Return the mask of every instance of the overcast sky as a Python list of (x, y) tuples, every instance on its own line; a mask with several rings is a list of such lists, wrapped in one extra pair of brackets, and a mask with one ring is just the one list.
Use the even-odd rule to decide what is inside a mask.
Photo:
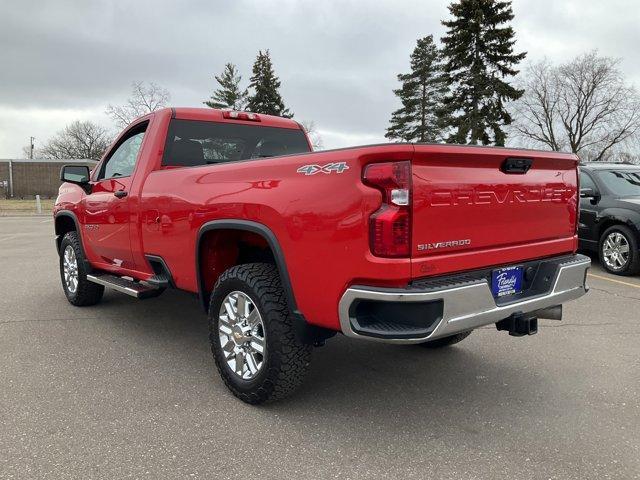
[[(201, 106), (216, 85), (212, 75), (220, 72), (226, 62), (234, 62), (247, 82), (257, 50), (270, 48), (275, 69), (281, 80), (283, 98), (298, 120), (314, 120), (327, 148), (382, 141), (391, 111), (399, 106), (391, 90), (397, 87), (396, 74), (406, 71), (416, 38), (431, 34), (440, 39), (444, 31), (439, 21), (448, 17), (448, 1), (422, 0), (349, 1), (345, 0), (240, 0), (166, 1), (158, 0), (114, 1), (58, 0), (54, 2), (0, 0), (0, 158), (20, 158), (30, 135), (36, 137), (36, 147), (74, 119), (90, 119), (116, 130), (104, 112), (106, 104), (126, 101), (132, 81), (152, 81), (170, 90), (173, 106)], [(622, 68), (630, 82), (640, 87), (640, 3), (636, 0), (517, 0), (513, 2), (518, 51), (528, 51), (528, 62), (546, 57), (557, 62), (597, 47), (602, 54), (623, 58)]]

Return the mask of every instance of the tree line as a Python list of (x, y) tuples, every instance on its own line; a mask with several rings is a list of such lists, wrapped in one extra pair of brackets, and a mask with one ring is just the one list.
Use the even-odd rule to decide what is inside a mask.
[[(510, 0), (456, 0), (448, 6), (450, 17), (442, 22), (447, 31), (438, 43), (431, 34), (418, 39), (410, 57), (409, 72), (396, 75), (401, 86), (393, 91), (401, 106), (392, 113), (384, 136), (391, 141), (450, 143), (477, 145), (513, 145), (576, 153), (586, 160), (620, 159), (638, 161), (637, 149), (640, 130), (640, 97), (621, 72), (618, 59), (599, 55), (597, 51), (585, 53), (567, 62), (555, 65), (547, 60), (527, 65), (521, 74), (518, 68), (528, 53), (515, 51), (515, 31), (511, 25), (514, 15)], [(213, 76), (218, 85), (204, 104), (212, 108), (243, 110), (291, 118), (294, 114), (285, 104), (280, 92), (281, 82), (274, 69), (269, 50), (258, 52), (246, 87), (236, 65), (228, 62), (220, 74)], [(111, 135), (105, 128), (89, 122), (74, 122), (51, 139), (39, 153), (48, 158), (99, 158), (108, 145)], [(119, 128), (123, 128), (135, 118), (168, 105), (171, 96), (167, 90), (152, 83), (135, 82), (132, 86), (132, 94), (125, 104), (107, 107), (106, 112)], [(303, 122), (316, 148), (321, 148), (322, 143), (313, 122)]]
[(488, 0), (460, 0), (448, 6), (452, 18), (441, 22), (447, 29), (439, 47), (431, 35), (419, 39), (410, 57), (410, 72), (396, 76), (401, 85), (394, 93), (400, 101), (402, 107), (393, 112), (385, 136), (390, 139), (411, 142), (439, 142), (504, 146), (509, 138), (511, 144), (556, 151), (568, 151), (580, 155), (583, 160), (640, 160), (636, 151), (640, 124), (640, 98), (634, 88), (627, 83), (619, 68), (620, 60), (600, 55), (595, 51), (582, 54), (567, 62), (556, 65), (546, 60), (528, 65), (522, 75), (517, 69), (527, 52), (514, 53), (515, 33), (510, 24), (514, 17), (510, 1)]
[(244, 89), (240, 86), (242, 78), (234, 64), (227, 63), (222, 74), (214, 77), (219, 86), (214, 92), (210, 99), (202, 103), (212, 108), (240, 110), (247, 110), (252, 112), (279, 116), (287, 118), (292, 118), (294, 114), (285, 106), (280, 92), (281, 82), (275, 73), (268, 48), (265, 52), (259, 51), (253, 66), (248, 88)]
[[(214, 77), (219, 86), (204, 104), (212, 108), (223, 109), (244, 110), (289, 118), (293, 118), (293, 112), (285, 106), (280, 92), (281, 82), (274, 70), (269, 50), (259, 51), (253, 66), (248, 88), (241, 88), (242, 77), (233, 63), (227, 63), (222, 73)], [(106, 128), (91, 121), (74, 121), (48, 140), (37, 153), (40, 157), (60, 159), (70, 158), (99, 159), (106, 150), (111, 142), (113, 134)], [(123, 105), (108, 105), (105, 113), (110, 117), (117, 128), (123, 129), (137, 118), (169, 105), (171, 97), (169, 91), (153, 83), (133, 82), (130, 96)], [(315, 148), (321, 148), (323, 142), (316, 131), (314, 122), (302, 122), (310, 137)]]
[(507, 137), (503, 127), (511, 123), (511, 118), (504, 104), (522, 97), (523, 92), (509, 84), (505, 79), (518, 73), (514, 68), (527, 54), (514, 52), (514, 31), (508, 24), (514, 17), (509, 1), (462, 0), (449, 6), (452, 18), (441, 23), (449, 29), (441, 39), (442, 47), (436, 46), (432, 34), (418, 40), (411, 57), (411, 73), (397, 75), (402, 87), (393, 91), (402, 103), (402, 107), (393, 113), (385, 136), (390, 139), (400, 139), (406, 141), (493, 145), (503, 146)]

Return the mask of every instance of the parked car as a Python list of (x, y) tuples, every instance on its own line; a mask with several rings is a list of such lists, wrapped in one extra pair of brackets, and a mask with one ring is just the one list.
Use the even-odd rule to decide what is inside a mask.
[(618, 275), (634, 275), (640, 273), (640, 166), (616, 163), (588, 162), (580, 165), (580, 216), (579, 231), (580, 249), (598, 252), (602, 266), (609, 272)]
[(577, 157), (571, 154), (450, 145), (388, 144), (314, 152), (302, 127), (293, 120), (251, 113), (200, 109), (164, 109), (138, 119), (120, 135), (91, 174), (86, 166), (64, 166), (54, 212), (62, 285), (69, 303), (84, 307), (101, 301), (105, 286), (140, 299), (157, 296), (169, 287), (196, 293), (209, 317), (211, 347), (217, 367), (228, 388), (243, 401), (255, 404), (284, 397), (300, 385), (308, 368), (312, 348), (339, 332), (353, 338), (402, 344), (417, 343), (432, 348), (456, 344), (477, 328), (491, 323), (517, 337), (537, 332), (537, 318), (561, 319), (561, 304), (584, 295), (589, 258), (577, 253), (578, 190)]

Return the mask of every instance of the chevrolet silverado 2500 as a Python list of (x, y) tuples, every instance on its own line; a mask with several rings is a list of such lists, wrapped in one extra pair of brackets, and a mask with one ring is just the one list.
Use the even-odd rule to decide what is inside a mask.
[(455, 344), (477, 328), (491, 323), (517, 337), (537, 332), (537, 318), (561, 319), (562, 303), (584, 295), (589, 258), (577, 254), (578, 187), (577, 158), (571, 154), (453, 145), (389, 144), (313, 152), (304, 130), (293, 120), (251, 113), (206, 109), (162, 109), (137, 120), (121, 133), (94, 169), (69, 164), (61, 170), (62, 185), (53, 211), (63, 291), (71, 304), (84, 307), (101, 301), (105, 286), (140, 299), (157, 296), (169, 287), (196, 293), (209, 318), (211, 347), (217, 368), (228, 388), (243, 401), (257, 403), (285, 397), (303, 381), (313, 349), (337, 332), (353, 338), (402, 344), (418, 343), (430, 348)]

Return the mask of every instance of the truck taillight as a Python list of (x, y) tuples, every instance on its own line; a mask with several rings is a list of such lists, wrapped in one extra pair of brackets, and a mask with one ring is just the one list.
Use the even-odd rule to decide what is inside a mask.
[(411, 163), (407, 160), (397, 162), (377, 163), (366, 165), (363, 175), (363, 182), (382, 191), (382, 206), (370, 216), (370, 245), (371, 251), (374, 255), (384, 257), (406, 257), (410, 255), (411, 223)]

